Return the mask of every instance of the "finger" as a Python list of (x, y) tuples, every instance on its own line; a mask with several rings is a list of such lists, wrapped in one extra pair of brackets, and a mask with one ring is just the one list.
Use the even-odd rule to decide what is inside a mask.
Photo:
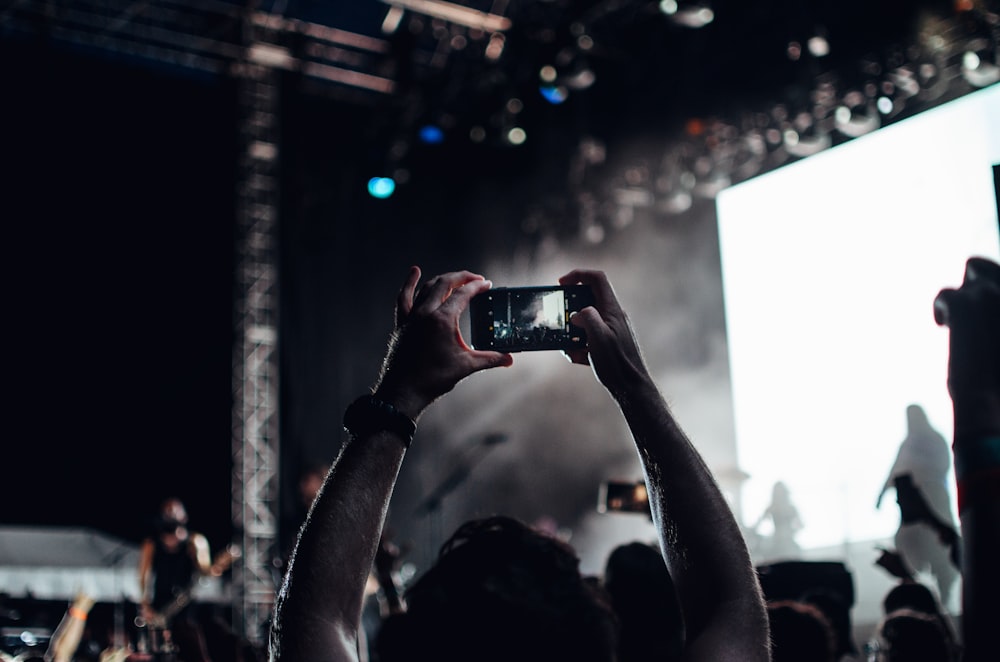
[(933, 304), (934, 318), (936, 323), (940, 326), (948, 326), (950, 322), (951, 314), (952, 309), (958, 296), (957, 290), (949, 288), (941, 290), (935, 298)]
[(1000, 264), (985, 258), (979, 257), (971, 257), (967, 260), (964, 281), (965, 284), (984, 281), (992, 283), (996, 285), (1000, 285)]
[(399, 326), (405, 321), (412, 309), (416, 287), (421, 275), (420, 267), (412, 266), (409, 271), (403, 285), (400, 290), (397, 298), (396, 317), (396, 325)]
[(453, 290), (471, 281), (483, 280), (483, 276), (467, 271), (459, 271), (444, 274), (434, 277), (425, 284), (418, 295), (415, 304), (428, 312), (435, 310), (448, 299)]
[(559, 278), (560, 285), (583, 284), (590, 286), (598, 306), (602, 311), (617, 312), (621, 309), (617, 297), (609, 280), (604, 272), (599, 270), (590, 270), (576, 269)]
[(601, 315), (594, 306), (588, 306), (573, 314), (570, 319), (571, 324), (583, 329), (587, 336), (588, 340), (592, 337), (596, 337), (600, 334), (606, 333), (610, 331), (607, 325)]
[(490, 351), (470, 350), (467, 354), (470, 366), (470, 373), (497, 367), (510, 367), (513, 363), (513, 354)]
[(483, 292), (487, 291), (493, 286), (490, 280), (472, 280), (452, 290), (451, 294), (441, 306), (442, 311), (452, 314), (459, 315), (465, 310), (472, 298)]

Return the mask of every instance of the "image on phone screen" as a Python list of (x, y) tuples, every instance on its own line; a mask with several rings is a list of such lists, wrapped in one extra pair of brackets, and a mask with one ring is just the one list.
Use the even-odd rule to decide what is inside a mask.
[(548, 287), (495, 288), (474, 298), (471, 305), (473, 347), (508, 352), (565, 349), (585, 346), (585, 337), (582, 329), (571, 324), (569, 319), (573, 313), (592, 303), (589, 286), (553, 286)]

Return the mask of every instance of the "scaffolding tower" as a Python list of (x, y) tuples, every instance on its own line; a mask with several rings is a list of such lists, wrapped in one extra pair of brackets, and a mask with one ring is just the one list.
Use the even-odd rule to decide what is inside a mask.
[(277, 557), (279, 477), (278, 304), (277, 224), (279, 215), (278, 180), (280, 158), (279, 141), (279, 73), (271, 66), (261, 63), (256, 54), (273, 46), (267, 41), (272, 34), (248, 18), (246, 56), (234, 67), (238, 82), (239, 140), (237, 198), (237, 227), (235, 321), (236, 331), (233, 360), (233, 439), (232, 508), (234, 531), (243, 551), (243, 562), (234, 569), (234, 622), (242, 624), (244, 637), (259, 646), (265, 639), (276, 586), (273, 562)]

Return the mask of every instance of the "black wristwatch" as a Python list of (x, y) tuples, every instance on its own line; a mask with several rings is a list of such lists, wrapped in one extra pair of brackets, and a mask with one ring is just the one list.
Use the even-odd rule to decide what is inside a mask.
[(378, 399), (371, 395), (365, 395), (352, 402), (345, 411), (343, 422), (344, 429), (353, 437), (360, 437), (381, 431), (387, 431), (395, 433), (403, 439), (407, 448), (411, 444), (416, 428), (414, 421), (399, 411), (391, 404)]

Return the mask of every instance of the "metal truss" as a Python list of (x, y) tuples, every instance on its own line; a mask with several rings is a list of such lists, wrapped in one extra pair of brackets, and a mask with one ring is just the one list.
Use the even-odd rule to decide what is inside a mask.
[(276, 587), (273, 562), (278, 556), (279, 435), (277, 226), (279, 214), (278, 182), (279, 168), (279, 74), (273, 68), (252, 62), (252, 52), (266, 42), (258, 40), (258, 29), (248, 20), (249, 46), (246, 59), (237, 66), (240, 141), (237, 216), (236, 331), (233, 368), (234, 375), (232, 509), (235, 534), (242, 537), (243, 561), (234, 572), (234, 621), (242, 626), (244, 636), (258, 647), (265, 642)]
[(360, 90), (377, 95), (392, 93), (396, 84), (383, 65), (390, 50), (387, 41), (315, 23), (286, 17), (256, 8), (256, 2), (228, 2), (224, 0), (17, 0), (0, 7), (0, 37), (42, 37), (52, 42), (98, 53), (112, 54), (158, 66), (166, 65), (181, 71), (227, 76), (238, 75), (238, 65), (246, 57), (249, 33), (265, 31), (272, 35), (267, 43), (250, 50), (250, 58), (266, 66), (300, 73), (304, 77), (342, 89)]

